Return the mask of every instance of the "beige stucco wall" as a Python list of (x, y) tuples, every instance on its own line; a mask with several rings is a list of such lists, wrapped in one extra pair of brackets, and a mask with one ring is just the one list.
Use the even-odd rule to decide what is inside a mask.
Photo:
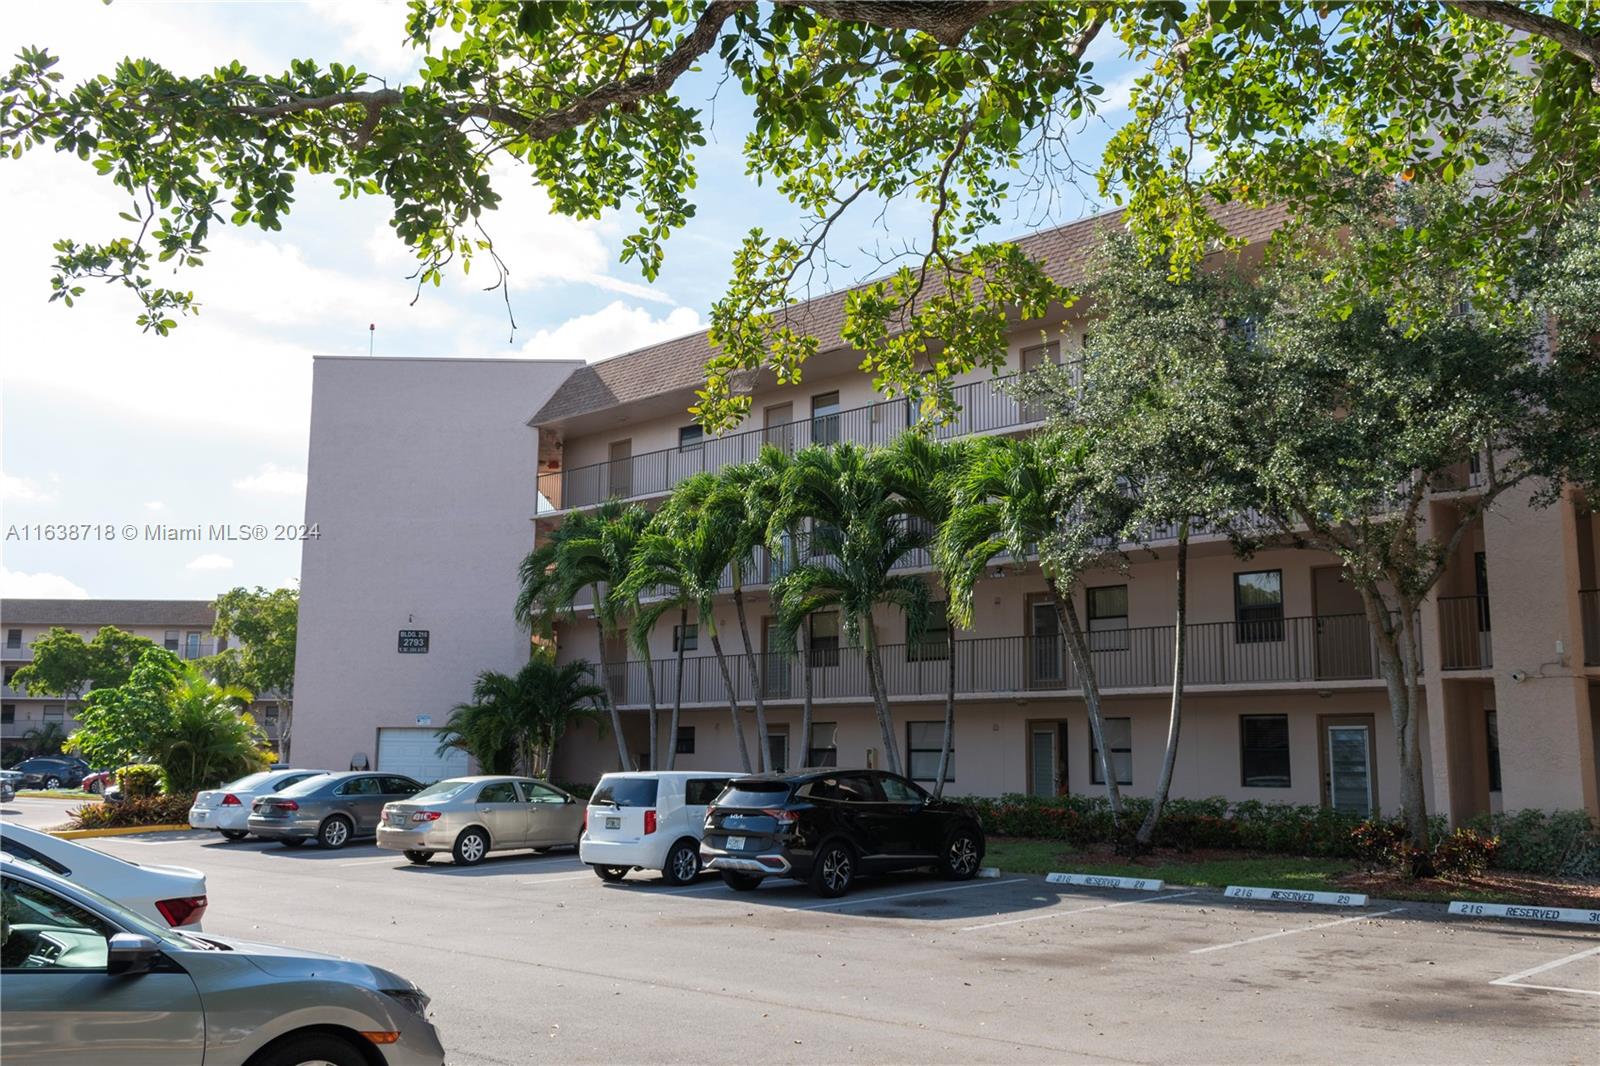
[[(451, 706), (468, 698), (474, 677), (485, 668), (513, 672), (528, 658), (528, 638), (512, 620), (517, 564), (531, 546), (537, 436), (525, 423), (576, 364), (562, 361), (322, 358), (315, 361), (305, 521), (317, 523), (322, 537), (304, 542), (292, 758), (297, 764), (343, 769), (358, 751), (375, 763), (378, 727), (416, 725), (419, 713), (441, 725)], [(430, 630), (428, 654), (398, 654), (398, 630)]]

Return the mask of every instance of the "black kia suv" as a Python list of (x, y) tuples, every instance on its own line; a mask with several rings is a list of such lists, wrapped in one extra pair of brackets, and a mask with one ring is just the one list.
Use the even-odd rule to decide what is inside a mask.
[(755, 889), (767, 876), (784, 876), (808, 882), (819, 895), (833, 898), (845, 893), (858, 875), (929, 866), (953, 881), (977, 875), (985, 852), (985, 838), (976, 812), (964, 805), (934, 798), (910, 780), (885, 771), (829, 769), (746, 777), (733, 780), (709, 807), (700, 849), (704, 868), (718, 871), (728, 886), (741, 892)]

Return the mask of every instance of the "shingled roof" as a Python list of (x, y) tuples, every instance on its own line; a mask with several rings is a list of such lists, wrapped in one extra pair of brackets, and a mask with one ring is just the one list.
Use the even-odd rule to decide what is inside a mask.
[[(530, 421), (530, 425), (544, 425), (678, 391), (695, 389), (704, 382), (703, 366), (712, 353), (706, 330), (618, 355), (575, 369)], [(1083, 283), (1088, 256), (1102, 226), (1120, 224), (1121, 211), (1101, 214), (1026, 236), (1015, 242), (1032, 257), (1042, 262), (1054, 281), (1069, 286)], [(821, 341), (820, 352), (840, 349), (845, 295), (849, 288), (811, 299), (790, 310), (790, 316)], [(1217, 207), (1212, 214), (1230, 233), (1251, 243), (1263, 240), (1282, 225), (1287, 212), (1278, 207), (1259, 209), (1231, 203)]]
[(209, 600), (72, 599), (34, 599), (6, 598), (0, 605), (0, 614), (8, 625), (56, 625), (69, 627), (116, 626), (177, 626), (210, 628), (216, 615)]

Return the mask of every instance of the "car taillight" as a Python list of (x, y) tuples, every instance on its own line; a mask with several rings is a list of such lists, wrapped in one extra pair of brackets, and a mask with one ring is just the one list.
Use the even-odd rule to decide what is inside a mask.
[(413, 812), (411, 816), (411, 821), (415, 823), (429, 822), (437, 820), (442, 816), (442, 811), (437, 811), (428, 810)]
[(242, 806), (241, 802), (237, 796), (231, 793), (226, 793), (220, 802), (221, 806)]
[(644, 833), (647, 835), (657, 832), (657, 812), (653, 809), (647, 809), (644, 813)]
[(583, 832), (586, 833), (588, 825), (588, 818), (587, 807), (585, 807), (583, 814)]
[(291, 800), (278, 800), (273, 805), (284, 810), (295, 811), (299, 810), (298, 802)]
[(165, 920), (173, 927), (178, 927), (199, 921), (207, 907), (209, 901), (205, 895), (189, 897), (182, 897), (157, 901), (155, 905)]
[(798, 822), (799, 816), (796, 811), (790, 810), (772, 808), (774, 809), (762, 809), (761, 813), (774, 819), (778, 823), (779, 827), (792, 826)]

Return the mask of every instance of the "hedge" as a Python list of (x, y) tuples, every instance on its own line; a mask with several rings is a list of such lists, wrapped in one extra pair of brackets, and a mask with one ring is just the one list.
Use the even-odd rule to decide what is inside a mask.
[(123, 828), (150, 825), (187, 824), (189, 811), (194, 799), (193, 793), (130, 798), (118, 803), (96, 803), (86, 804), (70, 812), (75, 828), (85, 829)]
[(1506, 870), (1593, 879), (1600, 879), (1600, 827), (1583, 811), (1556, 811), (1524, 810), (1519, 812), (1482, 815), (1469, 821), (1467, 826), (1499, 838), (1500, 842), (1494, 858), (1494, 866)]

